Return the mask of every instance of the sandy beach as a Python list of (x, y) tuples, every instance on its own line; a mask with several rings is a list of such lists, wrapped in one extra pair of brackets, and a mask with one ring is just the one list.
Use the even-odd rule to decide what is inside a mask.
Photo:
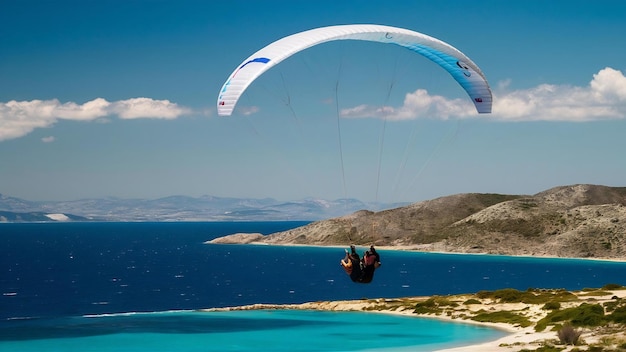
[[(542, 309), (544, 304), (512, 303), (501, 303), (492, 299), (479, 299), (475, 294), (425, 297), (410, 297), (394, 299), (372, 299), (337, 301), (329, 301), (279, 305), (273, 304), (258, 304), (234, 307), (207, 309), (203, 311), (275, 309), (318, 310), (341, 311), (364, 311), (382, 314), (396, 314), (434, 319), (440, 319), (463, 324), (478, 324), (508, 331), (508, 335), (499, 339), (475, 345), (457, 347), (438, 351), (436, 352), (484, 352), (534, 350), (547, 344), (552, 345), (557, 345), (567, 351), (580, 346), (566, 346), (560, 344), (556, 331), (551, 330), (551, 326), (540, 332), (535, 331), (535, 324), (551, 311)], [(581, 328), (580, 345), (592, 345), (601, 344), (605, 345), (610, 341), (617, 345), (626, 343), (626, 333), (623, 329), (605, 329), (601, 328)], [(606, 291), (602, 290), (595, 291), (570, 291), (579, 299), (562, 303), (562, 308), (575, 307), (585, 302), (599, 304), (624, 299), (626, 295), (626, 288)], [(530, 326), (523, 327), (518, 324), (482, 322), (475, 321), (470, 318), (479, 312), (497, 312), (506, 311), (513, 312), (526, 318), (531, 322)], [(452, 303), (439, 313), (420, 314), (415, 312), (414, 305), (438, 297)], [(462, 303), (471, 299), (477, 302), (470, 305)]]

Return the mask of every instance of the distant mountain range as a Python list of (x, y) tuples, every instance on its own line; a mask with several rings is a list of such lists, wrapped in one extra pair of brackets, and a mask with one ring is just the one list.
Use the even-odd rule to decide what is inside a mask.
[(340, 199), (331, 201), (311, 198), (295, 201), (284, 202), (269, 198), (259, 199), (217, 197), (211, 196), (192, 197), (186, 196), (173, 196), (155, 199), (133, 199), (111, 198), (85, 199), (70, 201), (31, 201), (0, 194), (0, 222), (68, 221), (275, 221), (298, 220), (320, 220), (344, 215), (365, 209), (375, 211), (403, 206), (410, 203), (383, 204), (379, 203), (367, 203), (354, 199)]

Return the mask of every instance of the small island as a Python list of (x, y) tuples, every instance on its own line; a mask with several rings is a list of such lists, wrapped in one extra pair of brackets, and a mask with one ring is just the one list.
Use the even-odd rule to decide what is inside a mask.
[(618, 352), (626, 350), (626, 287), (615, 284), (608, 284), (601, 288), (576, 291), (569, 291), (558, 289), (531, 289), (524, 291), (512, 289), (504, 289), (493, 291), (481, 291), (474, 294), (467, 294), (425, 297), (410, 297), (391, 299), (365, 299), (357, 300), (312, 302), (300, 304), (257, 304), (235, 307), (205, 309), (204, 311), (259, 310), (281, 309), (347, 311), (363, 311), (405, 315), (447, 320), (463, 323), (483, 324), (511, 332), (506, 337), (478, 345), (460, 347), (443, 350), (447, 352), (534, 351), (540, 352), (573, 351)]

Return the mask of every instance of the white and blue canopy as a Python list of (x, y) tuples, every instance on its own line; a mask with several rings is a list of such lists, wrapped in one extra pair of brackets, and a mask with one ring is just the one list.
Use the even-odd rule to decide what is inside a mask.
[(278, 40), (268, 45), (247, 58), (237, 67), (224, 84), (218, 96), (217, 105), (218, 114), (222, 116), (230, 116), (239, 98), (251, 83), (264, 72), (292, 55), (310, 47), (326, 42), (338, 40), (362, 40), (399, 45), (422, 55), (436, 63), (446, 70), (464, 89), (471, 99), (479, 113), (490, 113), (492, 105), (492, 95), (488, 82), (479, 67), (463, 53), (445, 42), (421, 33), (405, 29), (381, 25), (362, 24), (358, 25), (341, 25), (318, 28), (291, 35)]

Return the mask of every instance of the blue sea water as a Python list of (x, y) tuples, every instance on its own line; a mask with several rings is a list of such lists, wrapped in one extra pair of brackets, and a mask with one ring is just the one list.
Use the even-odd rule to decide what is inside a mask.
[[(348, 351), (420, 345), (423, 350), (443, 346), (494, 338), (502, 332), (461, 324), (453, 324), (413, 318), (392, 317), (361, 313), (366, 316), (344, 313), (263, 311), (251, 312), (199, 313), (194, 309), (261, 303), (300, 303), (309, 301), (467, 293), (508, 287), (523, 290), (531, 287), (577, 289), (602, 286), (608, 283), (626, 284), (626, 263), (585, 260), (421, 253), (380, 250), (382, 265), (371, 285), (352, 284), (339, 265), (344, 249), (334, 248), (240, 245), (206, 245), (203, 241), (235, 232), (272, 233), (303, 225), (307, 222), (204, 222), (200, 223), (45, 223), (0, 225), (0, 350), (27, 351), (72, 350), (88, 344), (93, 351), (123, 350), (122, 345), (133, 351), (256, 350), (263, 344), (270, 344), (272, 350)], [(370, 335), (373, 341), (362, 341)], [(318, 336), (308, 340), (302, 336)]]

